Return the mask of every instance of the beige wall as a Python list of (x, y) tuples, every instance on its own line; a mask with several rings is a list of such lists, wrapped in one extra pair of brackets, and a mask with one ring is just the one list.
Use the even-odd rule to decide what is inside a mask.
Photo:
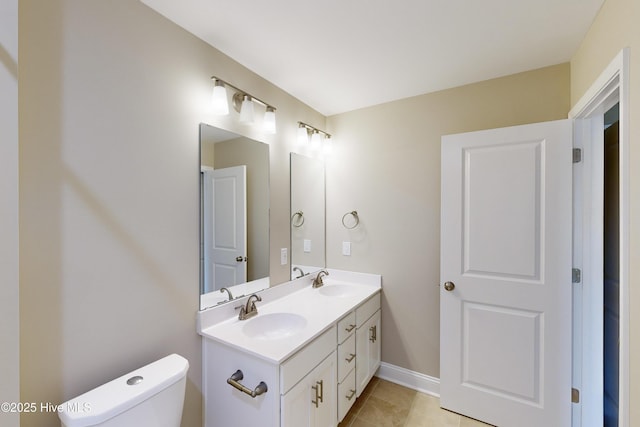
[[(0, 402), (19, 402), (19, 338), (18, 235), (18, 0), (0, 0), (0, 186), (0, 344)], [(19, 423), (19, 415), (0, 412), (0, 425), (8, 427), (17, 427)]]
[[(440, 143), (442, 135), (484, 129), (566, 118), (569, 108), (569, 65), (563, 64), (542, 69), (398, 101), (334, 116), (328, 119), (329, 131), (335, 135), (335, 154), (327, 164), (327, 260), (330, 267), (383, 274), (383, 338), (382, 358), (384, 362), (439, 378), (439, 280), (440, 192)], [(361, 222), (356, 229), (347, 232), (341, 224), (342, 214), (357, 209)], [(341, 243), (347, 240), (352, 242), (351, 256), (341, 256)]]
[[(289, 277), (288, 266), (279, 266), (279, 248), (289, 246), (288, 140), (294, 142), (298, 119), (324, 128), (323, 117), (135, 0), (23, 0), (19, 2), (20, 70), (19, 93), (20, 133), (20, 273), (21, 401), (59, 403), (171, 352), (181, 353), (190, 363), (183, 426), (201, 426), (201, 341), (195, 330), (195, 316), (198, 309), (198, 123), (209, 122), (245, 136), (270, 142), (271, 168), (271, 270), (279, 282)], [(215, 119), (206, 112), (212, 89), (210, 78), (214, 73), (277, 107), (279, 133), (265, 138), (257, 129), (238, 124), (236, 115)], [(58, 426), (56, 414), (37, 414), (23, 415), (21, 426)]]
[(571, 95), (572, 105), (576, 103), (618, 52), (625, 47), (630, 47), (630, 87), (629, 134), (630, 148), (629, 152), (630, 174), (630, 269), (629, 273), (630, 305), (630, 426), (640, 425), (640, 406), (636, 404), (640, 393), (640, 341), (637, 336), (640, 326), (640, 293), (637, 288), (640, 280), (640, 186), (640, 152), (637, 145), (640, 140), (640, 82), (639, 78), (640, 66), (640, 56), (637, 51), (640, 47), (640, 2), (633, 0), (607, 0), (603, 6), (596, 19), (571, 61)]

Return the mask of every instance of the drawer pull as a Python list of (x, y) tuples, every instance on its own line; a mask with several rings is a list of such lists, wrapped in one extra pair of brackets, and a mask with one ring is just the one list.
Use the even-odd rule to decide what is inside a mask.
[(239, 390), (249, 395), (254, 398), (269, 391), (267, 385), (262, 381), (252, 390), (241, 384), (239, 381), (243, 379), (243, 374), (241, 370), (237, 370), (231, 377), (227, 379), (227, 383)]
[(355, 359), (356, 355), (352, 353), (349, 354), (349, 357), (345, 358), (345, 360), (349, 363), (350, 363)]
[(349, 401), (355, 396), (356, 392), (355, 390), (351, 389), (349, 395), (345, 396), (348, 401), (349, 399)]
[(369, 328), (370, 334), (370, 338), (368, 339), (372, 342), (375, 342), (377, 339), (377, 326), (375, 325)]
[(317, 408), (319, 407), (319, 403), (323, 403), (323, 380), (321, 380), (316, 382), (316, 385), (311, 387), (315, 392), (315, 400), (312, 400), (312, 402), (315, 406)]
[(347, 332), (351, 332), (355, 327), (356, 329), (356, 325), (352, 324), (351, 324), (349, 326), (345, 328), (346, 333)]

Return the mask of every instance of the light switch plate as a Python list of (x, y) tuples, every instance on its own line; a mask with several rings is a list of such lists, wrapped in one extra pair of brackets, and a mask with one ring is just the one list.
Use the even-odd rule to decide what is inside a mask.
[(286, 265), (288, 262), (288, 253), (287, 248), (281, 248), (281, 265)]
[(309, 239), (304, 239), (304, 243), (303, 244), (304, 248), (303, 249), (305, 253), (310, 253), (311, 251), (311, 240)]
[(342, 243), (342, 255), (346, 256), (350, 256), (351, 254), (351, 242), (350, 242), (347, 241)]

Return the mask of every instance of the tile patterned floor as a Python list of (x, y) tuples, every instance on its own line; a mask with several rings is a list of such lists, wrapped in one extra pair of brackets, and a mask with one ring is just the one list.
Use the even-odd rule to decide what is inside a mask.
[(338, 427), (486, 427), (489, 425), (440, 408), (438, 398), (417, 392), (411, 389), (374, 377), (365, 390)]

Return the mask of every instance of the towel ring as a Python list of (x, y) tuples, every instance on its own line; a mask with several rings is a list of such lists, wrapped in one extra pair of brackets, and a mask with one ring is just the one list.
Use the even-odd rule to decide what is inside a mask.
[[(347, 229), (353, 229), (358, 226), (359, 222), (359, 217), (357, 211), (353, 210), (355, 211), (348, 212), (344, 214), (342, 218), (342, 222), (343, 226)], [(352, 226), (348, 226), (345, 222), (345, 220), (349, 215), (353, 216), (355, 220), (355, 222)]]
[[(302, 211), (297, 211), (292, 215), (291, 220), (291, 224), (292, 226), (297, 228), (301, 227), (304, 223), (305, 221), (304, 216)], [(299, 218), (298, 222), (295, 221), (296, 217), (300, 217)]]

